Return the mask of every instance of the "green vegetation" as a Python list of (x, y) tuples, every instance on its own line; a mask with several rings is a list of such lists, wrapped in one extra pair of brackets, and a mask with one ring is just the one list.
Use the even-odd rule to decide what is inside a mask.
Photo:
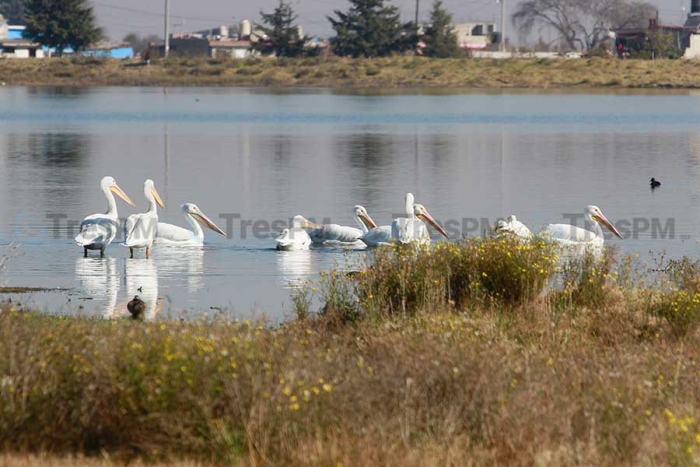
[(260, 31), (267, 38), (262, 38), (253, 45), (254, 49), (264, 55), (274, 54), (278, 57), (298, 57), (305, 53), (304, 45), (307, 39), (306, 37), (300, 35), (298, 27), (295, 23), (297, 18), (290, 4), (283, 0), (279, 0), (279, 3), (272, 13), (260, 12), (262, 24), (256, 24), (256, 30)]
[(64, 49), (69, 47), (76, 51), (80, 50), (100, 40), (102, 36), (102, 30), (97, 27), (92, 7), (88, 4), (87, 0), (25, 0), (24, 5), (26, 26), (24, 36), (51, 48), (55, 48), (58, 56), (62, 55)]
[(416, 49), (416, 25), (412, 23), (401, 24), (399, 11), (396, 6), (387, 4), (384, 0), (348, 0), (352, 7), (346, 12), (338, 10), (334, 11), (336, 18), (327, 17), (336, 33), (331, 39), (332, 51), (339, 56), (363, 57), (367, 58), (376, 57), (381, 57)]
[(452, 58), (462, 56), (462, 52), (458, 45), (458, 41), (457, 36), (452, 26), (452, 16), (443, 6), (441, 0), (435, 0), (430, 15), (430, 24), (421, 40), (426, 44), (423, 54), (428, 57), (445, 58)]
[(236, 86), (370, 88), (436, 88), (499, 89), (606, 88), (679, 88), (700, 88), (700, 71), (697, 62), (684, 60), (671, 61), (667, 60), (643, 61), (596, 58), (572, 60), (522, 59), (499, 60), (481, 59), (434, 59), (422, 57), (398, 57), (363, 59), (310, 57), (295, 59), (283, 58), (215, 59), (183, 59), (153, 60), (148, 67), (137, 60), (131, 61), (88, 58), (37, 60), (3, 60), (0, 69), (0, 81), (10, 85), (59, 85), (74, 86), (125, 85), (184, 86)]
[(24, 12), (24, 0), (0, 0), (0, 15), (2, 15), (9, 24), (23, 24), (25, 19)]
[[(576, 465), (689, 465), (700, 459), (700, 424), (697, 404), (700, 373), (697, 357), (699, 313), (693, 290), (700, 282), (700, 268), (688, 259), (663, 265), (668, 274), (640, 279), (632, 257), (619, 260), (609, 250), (603, 258), (587, 257), (561, 265), (550, 245), (499, 240), (468, 240), (427, 249), (382, 249), (367, 268), (350, 274), (332, 270), (296, 293), (298, 319), (275, 328), (254, 322), (165, 322), (109, 321), (42, 316), (5, 305), (0, 314), (0, 443), (11, 460), (22, 453), (48, 453), (57, 458), (86, 454), (102, 458), (142, 462), (197, 461), (238, 464), (307, 465)], [(684, 316), (680, 327), (674, 322), (676, 310)], [(318, 311), (313, 309), (311, 294), (320, 300)]]

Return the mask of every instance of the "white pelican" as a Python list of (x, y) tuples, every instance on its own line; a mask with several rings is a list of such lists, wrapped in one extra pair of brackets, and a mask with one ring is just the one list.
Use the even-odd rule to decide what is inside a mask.
[(391, 229), (391, 225), (377, 226), (364, 207), (360, 205), (354, 207), (356, 217), (359, 221), (362, 228), (363, 234), (359, 239), (369, 247), (373, 247), (385, 245), (390, 245), (392, 242)]
[[(314, 229), (309, 232), (309, 236), (314, 244), (353, 244), (358, 242), (363, 234), (362, 230), (356, 227), (344, 226), (336, 224), (323, 224)], [(361, 221), (357, 218), (358, 224), (363, 225)]]
[(146, 213), (134, 214), (129, 216), (126, 221), (124, 230), (125, 236), (125, 240), (124, 245), (130, 248), (130, 258), (133, 258), (133, 248), (146, 248), (146, 259), (150, 258), (150, 248), (154, 241), (158, 225), (157, 205), (164, 209), (164, 205), (154, 186), (154, 182), (148, 178), (144, 184), (144, 194), (149, 203), (149, 209)]
[(117, 208), (113, 192), (128, 204), (135, 208), (133, 201), (118, 187), (114, 178), (110, 176), (106, 176), (101, 180), (100, 187), (108, 203), (108, 209), (106, 213), (102, 214), (95, 214), (88, 216), (82, 221), (80, 233), (75, 237), (75, 241), (84, 248), (84, 256), (87, 257), (89, 250), (100, 250), (100, 256), (104, 256), (104, 252), (106, 248), (112, 241), (116, 235), (119, 227), (119, 222)]
[(414, 198), (412, 193), (407, 193), (405, 198), (407, 218), (398, 218), (393, 221), (391, 225), (392, 240), (404, 244), (410, 243), (429, 244), (431, 240), (429, 234), (427, 227), (423, 221), (427, 222), (448, 239), (448, 235), (431, 216), (423, 205), (419, 204), (413, 204)]
[(285, 228), (276, 238), (277, 246), (275, 247), (279, 250), (304, 250), (308, 249), (312, 241), (309, 235), (304, 229), (305, 228), (317, 229), (319, 226), (309, 221), (301, 215), (297, 215), (292, 219), (292, 228)]
[(553, 240), (563, 246), (575, 246), (590, 245), (596, 247), (601, 247), (604, 242), (603, 232), (600, 224), (602, 224), (622, 240), (622, 236), (610, 221), (606, 218), (598, 207), (593, 205), (590, 205), (585, 208), (584, 213), (585, 220), (592, 225), (593, 231), (567, 224), (549, 224), (539, 233), (542, 237)]
[(496, 237), (507, 236), (513, 236), (522, 240), (528, 240), (532, 239), (534, 235), (530, 229), (517, 219), (515, 215), (511, 215), (505, 220), (498, 221), (498, 222), (495, 228)]
[(157, 222), (156, 244), (186, 246), (198, 246), (203, 244), (204, 234), (200, 224), (222, 235), (226, 235), (224, 231), (222, 230), (212, 221), (193, 203), (186, 203), (181, 206), (183, 215), (190, 228), (188, 229), (167, 223)]

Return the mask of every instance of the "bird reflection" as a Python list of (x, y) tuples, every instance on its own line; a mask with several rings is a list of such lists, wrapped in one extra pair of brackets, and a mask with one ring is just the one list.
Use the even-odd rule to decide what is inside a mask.
[[(124, 275), (126, 290), (126, 295), (130, 301), (136, 295), (145, 303), (145, 311), (143, 315), (143, 319), (148, 320), (153, 320), (160, 310), (158, 298), (158, 275), (157, 268), (154, 262), (143, 258), (137, 258), (135, 259), (126, 259)], [(120, 311), (123, 315), (128, 316), (127, 307), (125, 304)]]
[(280, 284), (287, 286), (296, 282), (303, 281), (308, 276), (312, 274), (312, 257), (314, 252), (307, 250), (296, 250), (292, 251), (279, 251), (276, 253)]
[(77, 284), (77, 290), (85, 294), (99, 304), (97, 310), (102, 317), (111, 318), (115, 316), (117, 299), (119, 290), (119, 282), (117, 258), (103, 258), (95, 257), (81, 258), (76, 258), (75, 265), (75, 273)]
[(184, 278), (186, 282), (187, 293), (193, 293), (202, 289), (204, 285), (202, 279), (204, 271), (203, 259), (204, 255), (204, 249), (200, 246), (181, 247), (173, 246), (169, 246), (166, 248), (160, 248), (157, 253), (157, 261), (160, 266), (161, 274), (177, 281)]

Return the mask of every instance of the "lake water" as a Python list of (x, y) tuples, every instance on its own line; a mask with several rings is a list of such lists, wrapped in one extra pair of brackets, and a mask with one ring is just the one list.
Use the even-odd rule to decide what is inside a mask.
[[(408, 191), (455, 235), (479, 235), (488, 223), (512, 213), (533, 228), (581, 213), (587, 204), (597, 204), (628, 238), (609, 240), (623, 251), (649, 256), (649, 251), (666, 250), (670, 256), (697, 255), (700, 210), (700, 95), (693, 93), (481, 93), (361, 92), (210, 88), (51, 88), (1, 87), (0, 92), (0, 246), (6, 258), (0, 281), (5, 286), (63, 288), (58, 292), (35, 293), (20, 298), (52, 312), (110, 316), (123, 314), (126, 302), (137, 293), (157, 306), (159, 318), (223, 312), (237, 317), (265, 314), (275, 321), (291, 314), (290, 282), (311, 278), (336, 264), (351, 268), (367, 253), (326, 247), (303, 252), (275, 252), (273, 237), (294, 214), (302, 214), (314, 220), (354, 225), (351, 208), (362, 203), (381, 225), (402, 211), (404, 194)], [(154, 248), (150, 262), (141, 253), (131, 261), (119, 238), (108, 248), (106, 258), (85, 258), (73, 240), (82, 217), (107, 209), (98, 184), (103, 175), (112, 175), (137, 204), (136, 211), (118, 200), (120, 217), (146, 210), (142, 181), (151, 177), (166, 204), (159, 220), (184, 225), (179, 205), (193, 201), (228, 233), (228, 238), (207, 231), (204, 249)], [(648, 184), (652, 175), (663, 182), (653, 193)]]

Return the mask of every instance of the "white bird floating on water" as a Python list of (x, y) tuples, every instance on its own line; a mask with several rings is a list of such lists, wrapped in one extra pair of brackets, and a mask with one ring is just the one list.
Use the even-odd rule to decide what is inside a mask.
[(414, 204), (414, 198), (412, 193), (407, 193), (405, 198), (406, 204), (406, 211), (407, 217), (394, 219), (391, 226), (392, 240), (403, 244), (416, 243), (423, 245), (430, 244), (430, 236), (427, 227), (423, 221), (427, 222), (448, 239), (449, 236), (440, 225), (436, 222), (423, 205), (419, 204)]
[(363, 233), (363, 235), (359, 239), (369, 247), (374, 247), (386, 245), (392, 244), (391, 225), (377, 226), (373, 219), (369, 215), (365, 207), (357, 204), (354, 208), (355, 214), (360, 223)]
[(283, 229), (281, 233), (276, 237), (277, 249), (286, 251), (295, 250), (307, 250), (312, 242), (311, 238), (304, 228), (317, 229), (320, 227), (300, 215), (296, 215), (292, 221), (292, 227)]
[[(604, 238), (601, 224), (603, 225), (619, 238), (623, 238), (617, 229), (603, 214), (599, 207), (589, 204), (584, 211), (584, 218), (588, 225), (592, 226), (592, 230), (568, 224), (548, 224), (539, 234), (543, 239), (553, 241), (563, 247), (570, 249), (575, 249), (583, 247), (589, 247), (600, 250), (604, 243)], [(521, 222), (517, 220), (515, 216), (511, 215), (504, 221), (500, 221), (496, 227), (496, 235), (511, 235), (527, 241), (533, 237), (533, 233)]]
[(144, 184), (144, 194), (149, 203), (149, 210), (144, 213), (130, 215), (127, 219), (124, 227), (125, 239), (124, 245), (130, 248), (130, 258), (133, 258), (133, 252), (134, 248), (146, 248), (146, 259), (150, 258), (150, 248), (155, 239), (158, 226), (158, 222), (157, 205), (164, 209), (164, 205), (158, 193), (155, 188), (153, 180), (147, 179)]
[(190, 228), (189, 229), (167, 223), (158, 222), (155, 242), (159, 245), (198, 246), (203, 244), (204, 233), (200, 224), (220, 234), (226, 236), (225, 232), (221, 229), (202, 212), (195, 203), (186, 203), (181, 206), (182, 213), (186, 221)]
[(75, 237), (75, 241), (84, 248), (84, 256), (87, 257), (89, 250), (100, 250), (100, 255), (104, 257), (104, 252), (106, 248), (113, 240), (119, 228), (119, 222), (117, 208), (113, 193), (116, 194), (128, 204), (135, 208), (134, 202), (118, 187), (114, 178), (110, 176), (106, 176), (101, 180), (100, 187), (108, 203), (108, 209), (106, 213), (102, 214), (95, 214), (88, 216), (82, 221), (80, 233)]
[[(309, 232), (309, 236), (314, 244), (355, 244), (359, 242), (364, 232), (359, 228), (347, 226), (343, 226), (338, 224), (323, 224), (314, 229)], [(364, 225), (358, 218), (357, 221), (361, 226)]]
[(588, 224), (592, 225), (593, 231), (587, 229), (568, 224), (548, 224), (540, 233), (540, 235), (555, 241), (559, 243), (563, 246), (577, 246), (584, 244), (598, 247), (603, 246), (604, 240), (603, 232), (600, 224), (603, 225), (619, 238), (623, 240), (623, 237), (611, 222), (606, 218), (598, 207), (593, 205), (588, 205), (584, 211), (584, 217)]
[(498, 222), (495, 228), (496, 236), (513, 236), (525, 240), (531, 240), (534, 236), (530, 229), (517, 219), (515, 215), (511, 215), (505, 220), (498, 221)]

